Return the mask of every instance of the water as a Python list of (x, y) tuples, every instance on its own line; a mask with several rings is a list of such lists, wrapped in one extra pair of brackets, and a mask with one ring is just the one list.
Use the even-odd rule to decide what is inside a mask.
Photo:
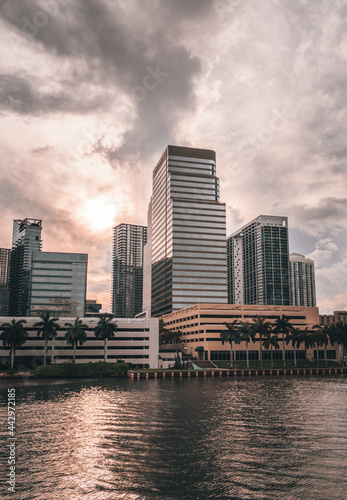
[[(347, 499), (347, 493), (347, 379), (336, 377), (287, 378), (199, 379), (133, 381), (116, 379), (80, 381), (0, 381), (2, 402), (7, 403), (7, 387), (16, 387), (16, 434), (17, 438), (16, 493), (6, 491), (8, 485), (1, 484), (0, 499), (75, 500), (79, 499), (172, 500), (239, 499)], [(2, 479), (8, 473), (7, 450), (2, 449), (0, 470)], [(7, 430), (2, 426), (2, 436), (7, 437)], [(5, 421), (2, 403), (1, 424)]]

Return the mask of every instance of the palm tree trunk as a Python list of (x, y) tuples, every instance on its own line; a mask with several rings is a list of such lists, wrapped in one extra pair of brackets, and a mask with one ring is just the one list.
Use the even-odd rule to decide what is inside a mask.
[(327, 354), (327, 347), (325, 343), (324, 350), (325, 363), (326, 367), (328, 365)]
[(47, 338), (45, 338), (44, 351), (44, 366), (46, 366), (47, 358)]
[(273, 358), (272, 345), (271, 347), (271, 352), (270, 350), (271, 354), (271, 367), (273, 370)]
[(232, 340), (230, 343), (230, 368), (233, 368), (234, 364), (233, 363), (233, 349)]
[(297, 367), (296, 352), (295, 345), (293, 349), (294, 351), (294, 361), (295, 369)]
[(73, 363), (75, 363), (76, 353), (76, 346), (77, 342), (74, 342), (73, 347)]
[(107, 339), (104, 339), (104, 362), (107, 362)]
[(319, 368), (319, 347), (317, 343), (317, 368)]
[(248, 342), (246, 342), (246, 355), (247, 365), (247, 369), (249, 369), (249, 357), (248, 346)]
[(15, 368), (14, 367), (14, 360), (15, 348), (14, 343), (11, 348), (11, 369)]
[(286, 368), (286, 361), (285, 352), (286, 354), (285, 347), (285, 337), (283, 332), (283, 367)]
[(260, 348), (259, 352), (260, 358), (260, 369), (263, 369), (262, 351), (262, 334), (260, 334)]

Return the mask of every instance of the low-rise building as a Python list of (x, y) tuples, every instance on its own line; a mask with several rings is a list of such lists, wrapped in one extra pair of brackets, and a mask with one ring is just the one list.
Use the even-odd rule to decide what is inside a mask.
[(347, 310), (342, 310), (344, 311), (334, 311), (332, 315), (321, 315), (319, 316), (320, 320), (320, 325), (324, 326), (328, 326), (338, 324), (336, 323), (341, 323), (345, 325), (347, 324)]
[[(220, 304), (196, 304), (196, 305), (162, 316), (165, 328), (172, 330), (180, 330), (182, 334), (181, 339), (181, 350), (191, 356), (204, 360), (215, 361), (230, 360), (230, 343), (222, 343), (220, 335), (225, 328), (224, 322), (231, 323), (236, 319), (238, 323), (248, 321), (251, 325), (256, 316), (262, 316), (272, 323), (284, 314), (293, 327), (300, 329), (311, 328), (319, 323), (318, 307), (264, 305)], [(250, 341), (248, 346), (250, 359), (259, 360), (260, 342), (259, 335), (257, 335), (254, 342)], [(246, 343), (242, 342), (233, 346), (235, 350), (235, 360), (246, 360)], [(337, 360), (337, 347), (328, 344), (327, 349), (328, 359)], [(293, 359), (293, 348), (290, 344), (285, 346), (286, 354), (286, 359)], [(275, 359), (282, 359), (282, 339), (280, 334), (280, 349), (273, 353)], [(305, 354), (305, 348), (303, 344), (297, 350), (297, 359), (304, 358)], [(307, 348), (307, 358), (313, 360), (315, 356), (313, 348)], [(270, 352), (262, 348), (262, 359), (270, 359)], [(319, 354), (320, 358), (324, 352)]]
[[(159, 357), (159, 322), (158, 318), (138, 319), (115, 318), (114, 321), (119, 327), (114, 339), (107, 341), (107, 360), (113, 363), (120, 359), (130, 363), (139, 368), (157, 368)], [(38, 317), (26, 317), (24, 318), (14, 318), (17, 320), (22, 319), (26, 320), (24, 326), (28, 333), (28, 338), (25, 344), (16, 350), (16, 364), (30, 365), (34, 368), (42, 363), (44, 351), (44, 340), (37, 336), (37, 329), (34, 325), (42, 319)], [(99, 321), (97, 317), (91, 318), (81, 318), (83, 323), (87, 325), (87, 340), (82, 346), (78, 345), (76, 351), (76, 363), (82, 363), (104, 361), (104, 341), (96, 338), (94, 334), (94, 329)], [(56, 339), (48, 342), (48, 350), (47, 355), (48, 363), (60, 363), (73, 362), (73, 347), (67, 344), (64, 338), (67, 329), (66, 323), (74, 323), (75, 318), (58, 318), (59, 331)], [(9, 349), (5, 349), (1, 343), (0, 348), (0, 361), (3, 366), (9, 361)], [(0, 327), (4, 322), (9, 322), (12, 318), (0, 317)]]

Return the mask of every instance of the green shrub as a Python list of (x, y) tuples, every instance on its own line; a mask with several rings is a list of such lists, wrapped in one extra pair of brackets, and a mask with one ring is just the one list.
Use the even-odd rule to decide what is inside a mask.
[(43, 366), (36, 368), (35, 373), (38, 377), (47, 378), (55, 378), (102, 377), (125, 376), (130, 366), (128, 363), (109, 363), (100, 361), (95, 363), (85, 363), (77, 364), (67, 363)]

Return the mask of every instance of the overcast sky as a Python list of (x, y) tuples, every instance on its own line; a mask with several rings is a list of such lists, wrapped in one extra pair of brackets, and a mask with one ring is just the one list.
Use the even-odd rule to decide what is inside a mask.
[(315, 259), (317, 299), (321, 314), (346, 309), (347, 269), (346, 231), (347, 167), (347, 0), (19, 0), (0, 0), (1, 81), (0, 86), (1, 168), (0, 200), (1, 218), (0, 247), (10, 248), (13, 218), (43, 218), (43, 250), (89, 253), (88, 298), (95, 298), (109, 310), (111, 284), (112, 227), (122, 222), (145, 225), (150, 194), (152, 170), (167, 145), (172, 144), (213, 149), (217, 155), (217, 174), (221, 180), (221, 201), (227, 204), (227, 233), (231, 233), (260, 214), (285, 215), (289, 218), (290, 249)]

